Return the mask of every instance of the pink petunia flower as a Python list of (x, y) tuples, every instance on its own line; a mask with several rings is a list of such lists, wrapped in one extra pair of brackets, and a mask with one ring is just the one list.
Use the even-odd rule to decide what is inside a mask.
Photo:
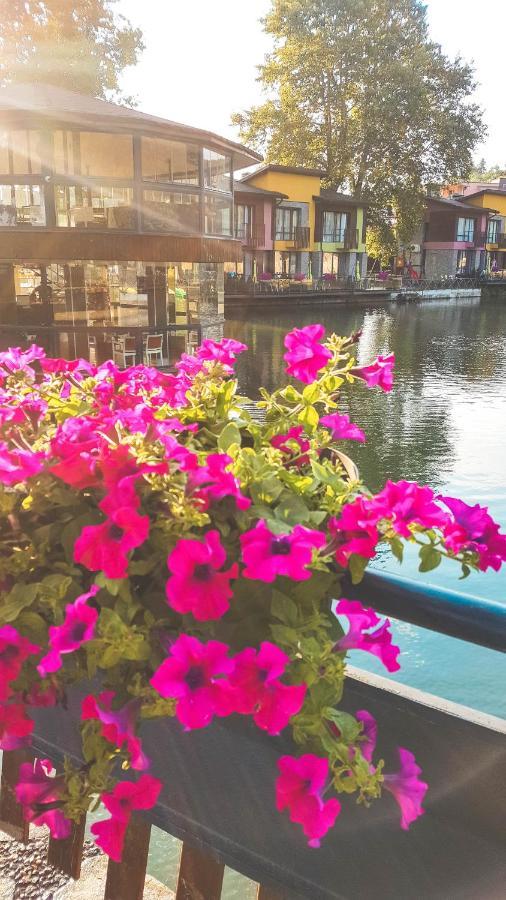
[(252, 715), (257, 726), (274, 735), (279, 734), (288, 724), (291, 718), (299, 712), (303, 704), (307, 685), (286, 685), (279, 681), (291, 659), (276, 646), (269, 642), (263, 642), (258, 652), (252, 648), (246, 648), (234, 657), (234, 669), (229, 679), (228, 686), (233, 711), (243, 714)]
[(280, 574), (298, 581), (310, 579), (312, 573), (306, 568), (312, 561), (313, 550), (322, 548), (326, 542), (325, 534), (297, 524), (291, 533), (279, 536), (271, 532), (264, 521), (260, 520), (255, 527), (240, 536), (243, 560), (246, 567), (242, 573), (243, 577), (272, 583)]
[(33, 343), (28, 350), (24, 351), (19, 348), (10, 348), (6, 351), (0, 352), (0, 366), (6, 368), (12, 373), (20, 371), (33, 375), (34, 371), (29, 364), (34, 361), (44, 359), (46, 355), (44, 349), (38, 346)]
[(92, 719), (100, 721), (102, 725), (102, 736), (117, 748), (121, 748), (125, 744), (130, 757), (131, 767), (136, 770), (143, 770), (149, 767), (150, 759), (143, 753), (141, 740), (135, 733), (142, 701), (137, 698), (130, 701), (118, 709), (113, 709), (112, 704), (116, 694), (112, 691), (103, 691), (97, 697), (89, 695), (83, 699), (81, 717), (83, 721)]
[(220, 363), (227, 374), (232, 374), (236, 360), (237, 355), (248, 349), (246, 345), (233, 339), (225, 338), (218, 342), (208, 339), (203, 340), (201, 345), (196, 349), (196, 356), (199, 360)]
[(456, 498), (442, 496), (438, 498), (445, 504), (452, 514), (452, 518), (443, 529), (443, 534), (446, 547), (452, 552), (457, 554), (463, 551), (471, 551), (478, 554), (478, 565), (481, 571), (486, 571), (489, 567), (498, 571), (506, 560), (506, 534), (500, 534), (499, 526), (491, 517), (487, 508), (477, 505), (471, 506)]
[(411, 537), (410, 525), (416, 524), (426, 528), (443, 527), (449, 522), (449, 516), (435, 502), (435, 494), (429, 486), (421, 486), (416, 483), (403, 480), (396, 483), (388, 480), (382, 491), (369, 500), (365, 501), (365, 505), (369, 512), (381, 518), (391, 519), (393, 528), (397, 533), (406, 538)]
[(43, 453), (20, 449), (10, 450), (8, 446), (5, 442), (0, 442), (0, 483), (10, 486), (17, 484), (40, 473), (44, 466), (45, 456)]
[(327, 364), (332, 357), (332, 353), (324, 346), (320, 342), (326, 332), (322, 324), (313, 324), (300, 329), (296, 328), (285, 336), (284, 344), (288, 352), (284, 355), (284, 359), (287, 364), (286, 373), (307, 384), (314, 382), (318, 374)]
[(229, 455), (221, 453), (207, 455), (205, 464), (190, 471), (188, 479), (188, 489), (190, 493), (201, 501), (204, 509), (208, 508), (211, 502), (217, 501), (227, 497), (232, 497), (235, 501), (238, 508), (242, 510), (248, 509), (251, 504), (251, 500), (243, 495), (240, 489), (240, 482), (233, 474), (227, 470), (233, 462)]
[(166, 561), (171, 574), (166, 585), (166, 594), (170, 606), (177, 611), (184, 614), (191, 612), (197, 621), (204, 621), (221, 618), (229, 608), (229, 600), (234, 595), (229, 583), (238, 576), (238, 566), (235, 562), (227, 571), (220, 571), (226, 562), (226, 552), (221, 543), (219, 532), (215, 530), (206, 533), (203, 540), (187, 539), (180, 539)]
[(25, 661), (29, 656), (40, 653), (40, 647), (33, 644), (25, 638), (11, 625), (0, 626), (0, 700), (4, 700), (10, 695), (10, 684), (18, 679)]
[(63, 803), (62, 798), (63, 781), (61, 777), (53, 777), (54, 769), (52, 762), (48, 759), (36, 759), (34, 763), (25, 763), (20, 766), (18, 782), (15, 789), (16, 799), (23, 808), (24, 819), (39, 826), (48, 825), (52, 838), (63, 839), (69, 836), (71, 829), (71, 822), (63, 813), (61, 807)]
[(95, 627), (98, 617), (98, 611), (87, 605), (87, 601), (100, 590), (99, 586), (93, 585), (89, 591), (79, 596), (73, 603), (66, 606), (64, 622), (59, 626), (49, 626), (49, 645), (51, 649), (40, 661), (37, 667), (38, 672), (43, 678), (61, 668), (62, 664), (62, 655), (70, 653), (80, 648), (83, 643), (92, 639), (94, 635)]
[(391, 392), (393, 385), (393, 371), (395, 363), (395, 355), (392, 353), (386, 356), (379, 355), (373, 363), (366, 366), (351, 368), (349, 373), (365, 381), (368, 388), (378, 386), (385, 392)]
[(363, 431), (355, 424), (351, 422), (349, 416), (345, 414), (334, 413), (321, 417), (320, 424), (328, 427), (334, 440), (354, 440), (360, 442), (366, 442), (366, 437)]
[(228, 647), (224, 643), (213, 641), (203, 644), (196, 638), (181, 634), (171, 647), (169, 656), (160, 666), (154, 674), (150, 682), (155, 689), (163, 698), (177, 698), (176, 715), (186, 730), (206, 727), (214, 717), (222, 713), (226, 699), (223, 688), (224, 678), (232, 672), (235, 663), (228, 656)]
[[(270, 442), (272, 446), (279, 450), (288, 457), (295, 457), (293, 462), (288, 458), (287, 465), (294, 465), (301, 467), (309, 462), (309, 457), (308, 452), (310, 448), (310, 441), (306, 438), (302, 438), (303, 430), (303, 426), (294, 426), (286, 433), (277, 435), (272, 438)], [(289, 441), (297, 446), (290, 446)]]
[(363, 650), (379, 658), (389, 672), (397, 671), (400, 667), (397, 659), (400, 652), (400, 648), (392, 644), (392, 635), (390, 631), (390, 622), (387, 618), (382, 622), (373, 609), (365, 609), (360, 602), (341, 598), (335, 605), (333, 609), (335, 615), (347, 617), (349, 624), (349, 630), (334, 646), (334, 652), (341, 652), (353, 649)]
[(128, 570), (128, 552), (141, 545), (148, 538), (150, 521), (148, 515), (140, 516), (133, 507), (124, 507), (111, 512), (107, 521), (100, 525), (84, 527), (74, 546), (74, 560), (92, 571), (102, 571), (107, 578), (116, 579), (126, 578)]
[(417, 765), (414, 755), (406, 749), (398, 748), (398, 753), (400, 765), (400, 770), (394, 774), (384, 774), (383, 786), (392, 793), (401, 810), (401, 819), (400, 823), (403, 830), (408, 830), (411, 823), (424, 813), (422, 806), (423, 800), (428, 789), (428, 784), (419, 779), (422, 769)]
[(10, 702), (12, 703), (0, 703), (0, 749), (6, 751), (14, 750), (27, 745), (30, 741), (30, 736), (34, 727), (34, 722), (27, 716), (25, 705), (22, 703)]
[(111, 792), (101, 794), (101, 801), (111, 814), (112, 818), (94, 823), (91, 827), (91, 831), (96, 837), (96, 844), (112, 859), (117, 862), (121, 862), (125, 835), (133, 811), (151, 809), (156, 803), (162, 787), (162, 782), (150, 775), (146, 774), (141, 776), (137, 782), (119, 782)]
[(284, 756), (278, 760), (279, 775), (276, 782), (276, 804), (279, 812), (288, 809), (291, 821), (302, 825), (310, 847), (319, 847), (321, 839), (334, 824), (342, 806), (335, 797), (323, 802), (322, 795), (328, 778), (329, 770), (328, 760), (311, 754), (306, 754), (300, 757)]
[(352, 553), (371, 560), (375, 555), (377, 545), (381, 537), (377, 527), (380, 516), (369, 508), (364, 497), (359, 497), (354, 501), (344, 506), (338, 519), (332, 518), (329, 522), (329, 530), (338, 545), (336, 551), (336, 560), (342, 567), (346, 568)]
[(371, 763), (377, 740), (377, 724), (375, 718), (366, 710), (360, 710), (355, 713), (355, 717), (362, 725), (362, 739), (359, 744), (362, 755), (370, 764)]

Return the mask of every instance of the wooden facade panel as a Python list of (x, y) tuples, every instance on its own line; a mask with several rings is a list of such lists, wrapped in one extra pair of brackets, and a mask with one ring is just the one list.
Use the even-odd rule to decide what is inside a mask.
[(241, 242), (233, 239), (215, 239), (208, 237), (133, 233), (125, 234), (102, 232), (88, 232), (80, 230), (69, 232), (40, 230), (2, 231), (0, 237), (0, 260), (18, 263), (44, 263), (73, 260), (130, 261), (149, 262), (239, 262), (242, 258)]

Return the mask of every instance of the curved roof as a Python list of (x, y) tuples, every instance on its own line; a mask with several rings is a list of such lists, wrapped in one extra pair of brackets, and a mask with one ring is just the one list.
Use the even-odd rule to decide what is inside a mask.
[(0, 89), (0, 124), (26, 128), (47, 126), (48, 122), (74, 128), (149, 134), (155, 136), (184, 140), (197, 141), (234, 154), (234, 168), (240, 169), (262, 160), (258, 153), (214, 133), (152, 115), (130, 108), (48, 84), (18, 83)]

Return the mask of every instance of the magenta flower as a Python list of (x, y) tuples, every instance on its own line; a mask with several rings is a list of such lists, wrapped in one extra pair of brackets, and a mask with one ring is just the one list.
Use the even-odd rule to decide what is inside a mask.
[(140, 516), (132, 507), (123, 507), (111, 513), (108, 520), (101, 525), (84, 527), (74, 546), (74, 560), (92, 571), (102, 571), (107, 578), (116, 579), (126, 578), (128, 570), (128, 552), (144, 543), (148, 536), (149, 530), (149, 516)]
[(0, 703), (0, 749), (5, 751), (14, 750), (27, 745), (34, 727), (34, 723), (26, 714), (25, 704), (13, 702), (11, 703)]
[(271, 642), (263, 642), (258, 652), (252, 648), (246, 648), (235, 656), (233, 672), (229, 678), (230, 694), (233, 711), (243, 714), (252, 715), (256, 725), (273, 735), (279, 734), (288, 724), (291, 718), (299, 712), (303, 704), (307, 685), (288, 686), (279, 681), (291, 659)]
[(422, 806), (423, 800), (429, 785), (418, 778), (422, 771), (416, 763), (414, 755), (406, 749), (398, 748), (398, 753), (400, 765), (400, 770), (395, 774), (384, 774), (383, 783), (384, 787), (392, 793), (401, 810), (401, 826), (402, 830), (408, 830), (411, 823), (424, 813)]
[(336, 551), (336, 560), (343, 568), (347, 567), (350, 555), (355, 554), (371, 560), (375, 555), (376, 548), (381, 536), (378, 530), (377, 525), (380, 516), (370, 509), (365, 498), (359, 497), (354, 501), (344, 506), (338, 519), (332, 518), (329, 522), (329, 528), (334, 540), (338, 545)]
[(32, 644), (29, 640), (20, 635), (18, 631), (11, 625), (0, 626), (0, 700), (4, 700), (10, 695), (10, 684), (18, 679), (24, 663), (29, 656), (39, 653), (40, 649), (37, 645)]
[(416, 524), (426, 528), (443, 527), (449, 522), (449, 516), (435, 502), (434, 492), (427, 486), (421, 486), (416, 483), (403, 480), (396, 483), (389, 480), (382, 491), (370, 500), (365, 501), (365, 507), (380, 518), (391, 519), (393, 528), (397, 533), (406, 538), (411, 537), (410, 525)]
[(40, 661), (37, 667), (38, 672), (43, 678), (61, 668), (62, 664), (62, 655), (70, 653), (80, 648), (84, 642), (91, 640), (94, 635), (95, 627), (98, 617), (98, 611), (87, 605), (87, 601), (100, 590), (99, 586), (93, 585), (88, 592), (81, 595), (71, 604), (66, 605), (65, 618), (63, 624), (59, 626), (50, 626), (49, 631), (49, 645), (51, 649)]
[(63, 813), (61, 808), (63, 804), (62, 795), (63, 782), (61, 777), (53, 777), (54, 768), (50, 759), (37, 759), (32, 763), (25, 763), (20, 766), (18, 783), (15, 789), (16, 800), (23, 808), (24, 818), (38, 826), (47, 825), (53, 838), (58, 839), (63, 839), (69, 836), (71, 829), (71, 822)]
[(242, 573), (243, 577), (272, 583), (280, 574), (298, 581), (310, 579), (312, 573), (306, 568), (311, 563), (314, 549), (320, 549), (326, 542), (325, 534), (297, 525), (290, 534), (276, 535), (271, 532), (264, 521), (260, 520), (255, 527), (240, 536), (243, 560), (246, 567)]
[(38, 474), (42, 471), (45, 458), (43, 453), (20, 449), (10, 450), (5, 442), (0, 442), (0, 483), (10, 486), (17, 484), (25, 480)]
[(360, 744), (359, 744), (362, 755), (370, 764), (371, 763), (377, 740), (377, 726), (375, 718), (366, 710), (360, 710), (355, 713), (355, 717), (362, 725), (362, 731)]
[(195, 638), (182, 633), (171, 647), (169, 656), (160, 666), (154, 674), (150, 683), (162, 697), (177, 699), (176, 715), (186, 730), (206, 727), (215, 716), (223, 713), (227, 699), (223, 687), (224, 678), (231, 673), (234, 667), (233, 660), (228, 657), (228, 648), (226, 644), (214, 640), (204, 644)]
[(125, 835), (133, 811), (151, 809), (156, 803), (162, 787), (162, 782), (150, 775), (146, 774), (141, 776), (137, 782), (119, 782), (112, 791), (101, 795), (101, 801), (111, 814), (111, 818), (106, 820), (97, 822), (91, 826), (91, 831), (96, 837), (96, 844), (112, 859), (117, 862), (121, 862)]
[[(309, 457), (308, 452), (310, 449), (310, 441), (302, 437), (303, 431), (303, 426), (294, 426), (286, 433), (274, 436), (271, 440), (271, 445), (280, 451), (288, 457), (295, 458), (287, 460), (287, 465), (294, 465), (301, 467), (309, 462)], [(292, 443), (291, 447), (288, 442)]]
[(10, 348), (6, 351), (0, 352), (0, 366), (5, 368), (12, 372), (23, 371), (33, 375), (34, 371), (28, 364), (34, 361), (44, 359), (46, 355), (44, 349), (38, 346), (33, 343), (28, 350), (23, 351), (19, 348)]
[(211, 502), (220, 500), (229, 496), (235, 499), (237, 507), (242, 510), (248, 509), (251, 504), (251, 500), (244, 496), (240, 489), (240, 482), (232, 473), (227, 470), (233, 462), (230, 456), (222, 453), (208, 454), (205, 465), (190, 471), (188, 479), (188, 491), (201, 501), (204, 509), (208, 508)]
[(287, 364), (286, 373), (307, 384), (314, 382), (319, 371), (323, 369), (332, 357), (332, 353), (324, 346), (320, 342), (326, 332), (322, 324), (313, 324), (300, 329), (296, 328), (285, 336), (284, 344), (288, 351), (283, 357)]
[(499, 533), (499, 526), (492, 518), (488, 512), (487, 508), (478, 505), (470, 506), (457, 498), (445, 497), (440, 497), (452, 514), (452, 518), (443, 529), (443, 533), (446, 547), (452, 552), (457, 554), (463, 551), (470, 551), (478, 554), (478, 565), (481, 571), (485, 571), (490, 567), (497, 571), (501, 568), (502, 563), (506, 561), (506, 534)]
[(89, 375), (93, 375), (96, 369), (90, 362), (80, 358), (71, 361), (61, 358), (44, 358), (39, 362), (44, 373), (51, 374), (57, 374), (78, 373), (83, 372), (85, 376)]
[(353, 440), (361, 442), (366, 442), (366, 437), (363, 431), (355, 424), (351, 422), (349, 416), (345, 414), (334, 413), (320, 418), (320, 424), (328, 427), (334, 440)]
[(83, 721), (92, 719), (100, 721), (102, 725), (102, 736), (117, 748), (121, 748), (125, 744), (130, 757), (131, 768), (137, 770), (143, 770), (149, 767), (150, 759), (143, 753), (141, 740), (135, 733), (142, 701), (137, 698), (133, 699), (120, 708), (115, 710), (111, 707), (116, 694), (112, 691), (103, 691), (96, 697), (90, 694), (83, 699), (81, 717)]
[(334, 651), (341, 652), (353, 649), (359, 649), (378, 657), (389, 672), (397, 671), (400, 667), (397, 659), (400, 652), (400, 648), (392, 644), (392, 635), (390, 631), (390, 622), (387, 618), (382, 622), (373, 610), (364, 608), (359, 601), (353, 601), (342, 598), (335, 604), (334, 613), (346, 617), (349, 623), (349, 631), (334, 645)]
[(220, 571), (226, 562), (226, 553), (221, 543), (219, 532), (215, 530), (206, 533), (203, 540), (180, 539), (166, 561), (171, 574), (166, 585), (166, 594), (170, 606), (182, 614), (191, 613), (199, 621), (221, 618), (229, 608), (229, 600), (234, 595), (229, 583), (238, 576), (238, 566), (235, 562), (227, 571)]
[(393, 385), (393, 371), (395, 363), (395, 355), (392, 353), (386, 356), (379, 355), (375, 361), (369, 365), (350, 369), (350, 374), (363, 380), (366, 382), (367, 387), (371, 388), (377, 386), (381, 388), (384, 392), (391, 392)]
[(227, 374), (232, 374), (236, 360), (237, 355), (247, 350), (247, 345), (233, 339), (225, 338), (218, 342), (208, 339), (203, 340), (201, 346), (197, 348), (196, 355), (199, 360), (220, 363)]
[(306, 754), (298, 758), (283, 755), (278, 761), (279, 775), (276, 782), (276, 804), (279, 811), (288, 809), (291, 821), (302, 825), (310, 847), (319, 847), (321, 839), (334, 824), (341, 808), (339, 801), (335, 797), (323, 802), (322, 795), (325, 788), (329, 772), (328, 760), (311, 754)]

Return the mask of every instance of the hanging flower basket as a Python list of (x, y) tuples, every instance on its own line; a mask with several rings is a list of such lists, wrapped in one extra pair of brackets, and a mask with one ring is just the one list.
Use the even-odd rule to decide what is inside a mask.
[(300, 842), (316, 849), (330, 829), (343, 829), (351, 796), (367, 807), (386, 790), (398, 802), (400, 828), (406, 830), (420, 816), (427, 787), (411, 749), (400, 746), (394, 768), (377, 757), (377, 724), (370, 710), (341, 707), (348, 650), (357, 649), (378, 656), (389, 673), (399, 669), (399, 648), (393, 644), (388, 620), (341, 594), (344, 574), (357, 583), (380, 545), (388, 545), (399, 560), (406, 542), (418, 545), (422, 572), (436, 567), (444, 555), (455, 560), (466, 576), (472, 569), (498, 568), (506, 558), (506, 538), (484, 509), (447, 497), (435, 497), (431, 489), (408, 481), (390, 482), (374, 497), (362, 484), (346, 448), (366, 435), (339, 407), (344, 387), (392, 389), (394, 356), (381, 356), (369, 365), (357, 366), (353, 353), (357, 338), (325, 337), (321, 324), (294, 330), (285, 337), (287, 373), (296, 380), (271, 394), (262, 389), (256, 417), (249, 415), (233, 374), (236, 356), (247, 349), (235, 340), (205, 341), (194, 356), (182, 355), (175, 375), (140, 366), (121, 371), (111, 362), (97, 368), (86, 362), (47, 359), (40, 347), (0, 354), (1, 391), (0, 498), (2, 553), (0, 560), (0, 746), (8, 750), (27, 745), (33, 731), (33, 713), (50, 722), (79, 694), (79, 751), (64, 761), (44, 759), (21, 767), (16, 794), (28, 821), (48, 825), (54, 838), (67, 837), (72, 822), (102, 802), (111, 815), (91, 828), (97, 842), (115, 861), (121, 858), (124, 836), (132, 811), (156, 807), (164, 780), (171, 791), (170, 758), (163, 770), (153, 762), (158, 742), (145, 739), (156, 726), (189, 747), (213, 724), (243, 722), (268, 742), (277, 774), (265, 777), (272, 803), (290, 830), (301, 827)]

